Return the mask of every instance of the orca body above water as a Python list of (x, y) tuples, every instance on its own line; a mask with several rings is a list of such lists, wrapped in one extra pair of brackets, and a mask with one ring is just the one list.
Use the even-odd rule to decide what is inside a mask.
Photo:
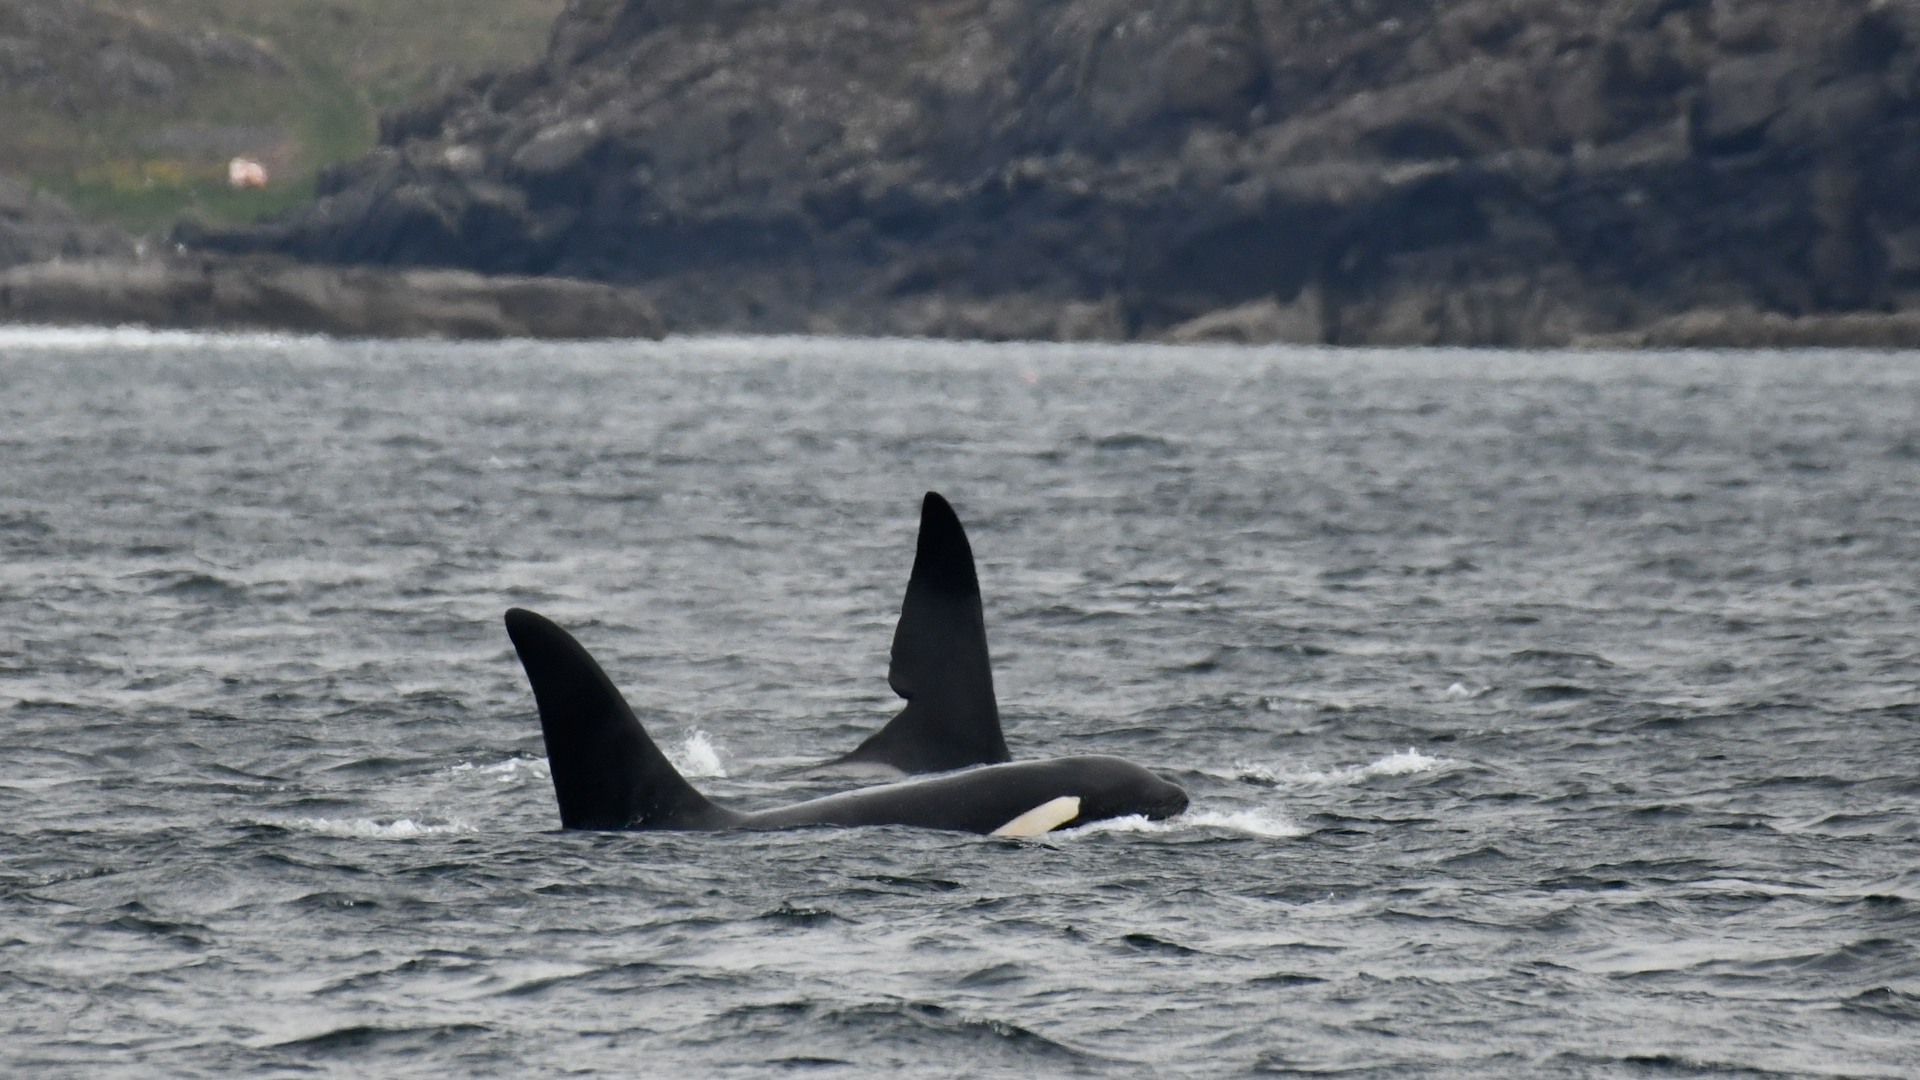
[(999, 720), (985, 630), (983, 604), (971, 546), (953, 507), (937, 492), (925, 493), (915, 557), (891, 648), (888, 680), (894, 692), (908, 703), (900, 713), (851, 752), (816, 768), (847, 766), (881, 767), (905, 774), (944, 772), (976, 765), (1004, 763), (1011, 760)]
[[(1031, 836), (1059, 828), (1136, 814), (1158, 820), (1183, 812), (1188, 800), (1184, 790), (1135, 764), (1110, 756), (1084, 756), (978, 766), (940, 776), (866, 788), (760, 812), (741, 812), (711, 802), (682, 777), (650, 737), (603, 669), (569, 633), (537, 613), (515, 608), (505, 614), (506, 627), (531, 684), (537, 704), (563, 828), (593, 830), (688, 830), (777, 829), (817, 825), (844, 826), (900, 825), (1008, 836)], [(912, 742), (904, 733), (895, 745)]]

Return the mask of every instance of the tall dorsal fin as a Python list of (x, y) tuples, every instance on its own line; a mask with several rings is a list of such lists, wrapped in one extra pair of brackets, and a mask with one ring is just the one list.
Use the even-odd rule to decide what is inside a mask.
[(958, 517), (943, 496), (929, 491), (924, 498), (915, 558), (892, 645), (888, 679), (895, 693), (908, 703), (888, 724), (835, 763), (866, 763), (888, 765), (909, 773), (935, 772), (1011, 760), (1000, 727), (985, 633), (982, 602), (971, 548)]
[(511, 609), (505, 616), (507, 630), (529, 679), (538, 708), (563, 827), (571, 829), (693, 829), (718, 827), (733, 819), (733, 813), (710, 803), (679, 774), (642, 727), (627, 703), (597, 662), (570, 634), (541, 615), (522, 609)]

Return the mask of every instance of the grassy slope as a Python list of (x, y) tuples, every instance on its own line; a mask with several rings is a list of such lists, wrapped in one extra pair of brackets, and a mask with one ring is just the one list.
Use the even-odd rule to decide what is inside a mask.
[[(310, 195), (312, 177), (322, 165), (360, 154), (373, 145), (378, 111), (415, 95), (492, 68), (522, 64), (538, 58), (564, 0), (94, 0), (97, 7), (172, 30), (216, 29), (255, 40), (281, 61), (282, 74), (206, 67), (181, 80), (180, 94), (172, 105), (120, 104), (88, 107), (75, 114), (34, 100), (0, 99), (0, 162), (87, 212), (139, 231), (161, 231), (185, 214), (218, 220), (245, 220), (298, 203)], [(233, 191), (226, 186), (225, 163), (242, 152), (267, 161), (274, 180), (264, 191)]]

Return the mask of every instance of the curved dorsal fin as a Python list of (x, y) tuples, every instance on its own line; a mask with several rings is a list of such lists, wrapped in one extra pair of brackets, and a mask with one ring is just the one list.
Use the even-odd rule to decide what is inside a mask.
[(695, 829), (723, 827), (734, 815), (708, 801), (683, 778), (651, 740), (616, 687), (591, 655), (565, 630), (534, 612), (515, 608), (505, 614), (506, 627), (531, 684), (537, 704), (563, 828), (574, 829)]
[(908, 703), (888, 724), (835, 763), (886, 764), (907, 773), (935, 772), (1011, 760), (1000, 727), (985, 633), (982, 602), (970, 544), (954, 510), (940, 494), (929, 491), (924, 498), (915, 558), (892, 645), (888, 679), (894, 691)]

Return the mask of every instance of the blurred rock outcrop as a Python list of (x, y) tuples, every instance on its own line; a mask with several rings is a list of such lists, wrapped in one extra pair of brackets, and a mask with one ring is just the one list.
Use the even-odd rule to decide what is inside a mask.
[(0, 95), (17, 95), (77, 116), (105, 105), (133, 103), (172, 105), (210, 70), (227, 69), (278, 75), (283, 69), (283, 61), (256, 42), (237, 35), (204, 29), (177, 29), (166, 26), (150, 16), (87, 0), (0, 0)]
[(641, 286), (684, 328), (1015, 336), (1547, 345), (1633, 332), (1691, 312), (1748, 311), (1785, 319), (1886, 316), (1920, 306), (1920, 0), (1105, 0), (572, 0), (542, 65), (487, 77), (387, 115), (379, 149), (324, 176), (316, 203), (257, 228), (180, 235), (202, 250), (273, 253), (323, 261), (571, 276)]
[(136, 241), (118, 229), (86, 221), (59, 199), (36, 191), (26, 184), (0, 173), (0, 270), (17, 264), (67, 258), (133, 254)]
[(320, 266), (264, 257), (203, 257), (77, 260), (22, 265), (0, 272), (0, 321), (49, 325), (123, 325), (222, 331), (248, 329), (359, 337), (510, 338), (660, 338), (666, 328), (651, 304), (634, 290), (551, 277), (484, 276), (467, 271)]

